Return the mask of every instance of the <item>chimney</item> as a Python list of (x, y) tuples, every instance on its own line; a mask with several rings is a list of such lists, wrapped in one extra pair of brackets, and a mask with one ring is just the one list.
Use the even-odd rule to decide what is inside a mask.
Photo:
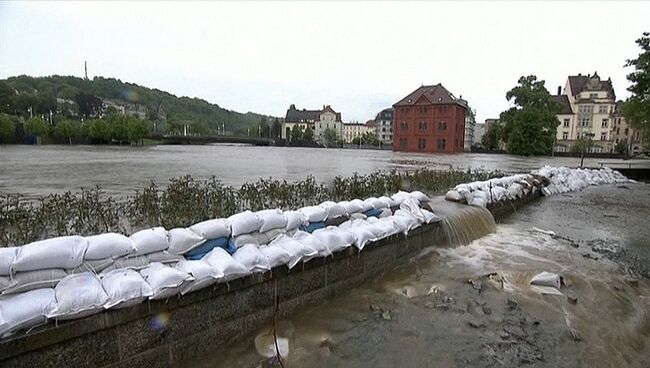
[(557, 89), (557, 94), (558, 96), (561, 95), (561, 86), (558, 86)]

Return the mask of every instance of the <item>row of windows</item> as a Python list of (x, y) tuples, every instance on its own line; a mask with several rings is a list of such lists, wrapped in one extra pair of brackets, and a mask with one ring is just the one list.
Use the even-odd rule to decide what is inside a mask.
[[(450, 109), (448, 105), (440, 105), (438, 106), (431, 106), (431, 111), (435, 111), (437, 110), (440, 112), (446, 112)], [(422, 107), (417, 107), (415, 108), (417, 112), (422, 113), (426, 113), (430, 110), (428, 106), (420, 106)], [(409, 107), (400, 107), (400, 112), (407, 113), (411, 112)]]
[[(427, 131), (428, 127), (428, 123), (426, 122), (420, 122), (419, 124), (419, 128), (420, 132)], [(440, 131), (445, 130), (447, 129), (447, 125), (445, 121), (442, 121), (438, 122), (438, 130)], [(404, 131), (408, 130), (408, 124), (407, 122), (403, 122), (400, 124), (400, 128), (403, 132)]]
[[(590, 118), (582, 118), (581, 121), (581, 126), (584, 127), (590, 126), (591, 121)], [(606, 128), (608, 127), (609, 119), (602, 119), (601, 126), (601, 128)], [(568, 128), (570, 124), (570, 119), (564, 119), (563, 124), (563, 128)]]
[[(594, 107), (591, 105), (580, 105), (578, 109), (579, 113), (591, 113), (594, 111)], [(607, 113), (611, 110), (609, 105), (598, 105), (598, 113)]]
[[(446, 148), (446, 139), (444, 138), (437, 138), (436, 141), (436, 149), (439, 151), (444, 151)], [(418, 144), (417, 148), (420, 150), (425, 150), (427, 146), (427, 139), (423, 138), (419, 138), (418, 140)], [(400, 149), (402, 150), (406, 150), (408, 146), (408, 139), (406, 138), (400, 138)]]

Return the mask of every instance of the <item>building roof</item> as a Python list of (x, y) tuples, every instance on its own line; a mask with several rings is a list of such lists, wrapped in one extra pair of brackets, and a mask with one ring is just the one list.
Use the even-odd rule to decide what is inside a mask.
[(369, 120), (364, 124), (368, 127), (376, 127), (377, 124), (376, 124), (375, 120), (371, 120), (373, 119)]
[(464, 107), (453, 94), (448, 91), (443, 85), (439, 83), (436, 85), (429, 85), (420, 87), (404, 98), (393, 105), (394, 106), (408, 106), (415, 105), (421, 98), (425, 98), (430, 104), (458, 104)]
[(573, 114), (573, 112), (567, 95), (555, 95), (551, 97), (553, 97), (555, 101), (556, 102), (562, 106), (562, 111), (558, 114)]
[(596, 71), (593, 75), (585, 75), (579, 74), (576, 76), (569, 76), (568, 80), (572, 95), (575, 97), (581, 92), (586, 90), (591, 91), (607, 91), (615, 100), (615, 96), (612, 84), (611, 79), (606, 79), (608, 80), (602, 82)]
[(307, 121), (315, 121), (319, 120), (322, 113), (329, 112), (336, 114), (336, 121), (341, 122), (341, 114), (333, 110), (330, 105), (324, 105), (322, 110), (308, 110), (304, 109), (300, 110), (296, 109), (295, 105), (293, 103), (286, 112), (285, 122), (289, 123), (293, 123)]

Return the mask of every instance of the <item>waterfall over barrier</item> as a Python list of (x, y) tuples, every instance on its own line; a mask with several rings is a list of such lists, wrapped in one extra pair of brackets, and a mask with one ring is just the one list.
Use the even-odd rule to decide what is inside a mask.
[(436, 210), (436, 214), (442, 218), (441, 222), (441, 227), (446, 239), (446, 245), (451, 246), (466, 245), (473, 241), (496, 231), (496, 224), (493, 216), (489, 210), (483, 207), (472, 206), (446, 201), (441, 197), (437, 197), (430, 202), (430, 206)]

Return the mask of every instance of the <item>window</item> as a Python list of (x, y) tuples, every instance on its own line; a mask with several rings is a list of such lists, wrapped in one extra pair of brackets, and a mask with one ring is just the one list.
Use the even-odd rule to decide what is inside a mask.
[(562, 134), (562, 138), (563, 140), (567, 140), (568, 138), (568, 132), (563, 132)]
[(590, 126), (590, 119), (588, 118), (582, 118), (581, 122), (581, 126), (583, 127), (587, 127)]
[(600, 138), (601, 141), (605, 141), (606, 139), (606, 132), (602, 132)]
[(589, 96), (590, 100), (591, 99), (597, 98), (598, 94), (596, 93), (590, 93)]
[(407, 145), (408, 143), (406, 138), (401, 138), (400, 141), (400, 150), (405, 150), (407, 149)]
[(438, 129), (439, 131), (446, 130), (447, 128), (446, 122), (442, 121), (440, 121), (438, 125)]
[(427, 130), (427, 123), (425, 122), (420, 122), (419, 126), (419, 130), (422, 132)]
[(608, 126), (608, 119), (603, 119), (602, 121), (601, 128), (607, 128)]
[(625, 128), (624, 133), (625, 136), (627, 136), (629, 131), (629, 129), (627, 128)]
[(570, 127), (569, 126), (570, 119), (564, 119), (563, 122), (563, 127), (568, 128), (566, 127)]
[(402, 122), (401, 125), (401, 130), (404, 131), (408, 130), (408, 124), (406, 122)]
[(418, 149), (420, 150), (424, 150), (426, 147), (426, 139), (421, 138), (419, 139), (418, 140)]
[(446, 144), (446, 140), (443, 138), (438, 138), (437, 141), (437, 150), (440, 151), (444, 151), (445, 149)]
[(606, 105), (602, 105), (600, 106), (599, 107), (599, 113), (607, 113), (608, 111), (608, 106)]
[(593, 110), (593, 106), (589, 105), (583, 105), (579, 107), (579, 112), (582, 113), (591, 113)]

